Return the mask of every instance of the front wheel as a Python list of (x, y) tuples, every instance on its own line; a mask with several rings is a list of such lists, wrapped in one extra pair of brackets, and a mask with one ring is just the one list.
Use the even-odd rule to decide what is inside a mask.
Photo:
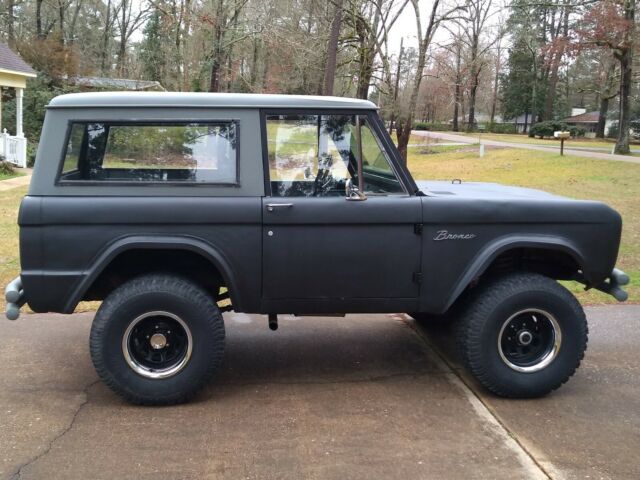
[(212, 377), (221, 364), (224, 350), (225, 331), (222, 316), (211, 295), (189, 280), (174, 275), (154, 274), (136, 278), (120, 286), (104, 300), (93, 322), (90, 337), (90, 352), (95, 367), (102, 380), (117, 393), (134, 404), (161, 405), (180, 403), (189, 400)]
[(587, 345), (588, 327), (583, 309), (573, 295), (554, 280), (537, 274), (521, 273), (506, 276), (492, 281), (480, 289), (468, 305), (458, 327), (458, 342), (463, 362), (476, 379), (486, 388), (500, 396), (518, 398), (536, 397), (544, 395), (559, 387), (572, 376), (582, 360)]

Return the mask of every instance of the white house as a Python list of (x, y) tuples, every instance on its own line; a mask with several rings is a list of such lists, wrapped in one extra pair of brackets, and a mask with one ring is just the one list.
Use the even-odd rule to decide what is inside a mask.
[[(16, 101), (16, 121), (15, 128), (7, 128), (2, 124), (1, 111), (1, 103), (0, 106), (0, 155), (10, 162), (20, 167), (26, 167), (26, 158), (27, 142), (23, 132), (23, 93), (26, 86), (26, 80), (37, 76), (35, 71), (5, 44), (0, 43), (0, 89), (5, 87), (14, 88)], [(0, 94), (0, 102), (2, 98)]]

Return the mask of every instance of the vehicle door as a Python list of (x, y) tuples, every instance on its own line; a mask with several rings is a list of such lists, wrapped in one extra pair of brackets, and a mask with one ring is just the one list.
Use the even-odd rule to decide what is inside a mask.
[(324, 311), (384, 311), (416, 304), (420, 288), (421, 239), (418, 231), (421, 220), (421, 203), (419, 198), (409, 194), (392, 160), (382, 146), (378, 124), (367, 113), (362, 115), (339, 113), (315, 114), (285, 114), (274, 112), (263, 114), (263, 137), (266, 153), (267, 195), (263, 200), (263, 303), (269, 311)]

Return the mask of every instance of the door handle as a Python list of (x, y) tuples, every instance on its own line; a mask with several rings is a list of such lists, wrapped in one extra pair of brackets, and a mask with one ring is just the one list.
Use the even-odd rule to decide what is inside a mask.
[(278, 209), (290, 208), (294, 205), (291, 203), (270, 203), (268, 204), (267, 205), (267, 211), (272, 212)]

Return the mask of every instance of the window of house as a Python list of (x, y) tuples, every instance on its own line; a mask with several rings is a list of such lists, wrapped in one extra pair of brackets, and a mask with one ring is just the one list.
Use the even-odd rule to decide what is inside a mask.
[(129, 124), (101, 122), (75, 123), (71, 124), (60, 181), (131, 182), (179, 182), (237, 184), (237, 128), (235, 123), (136, 123)]

